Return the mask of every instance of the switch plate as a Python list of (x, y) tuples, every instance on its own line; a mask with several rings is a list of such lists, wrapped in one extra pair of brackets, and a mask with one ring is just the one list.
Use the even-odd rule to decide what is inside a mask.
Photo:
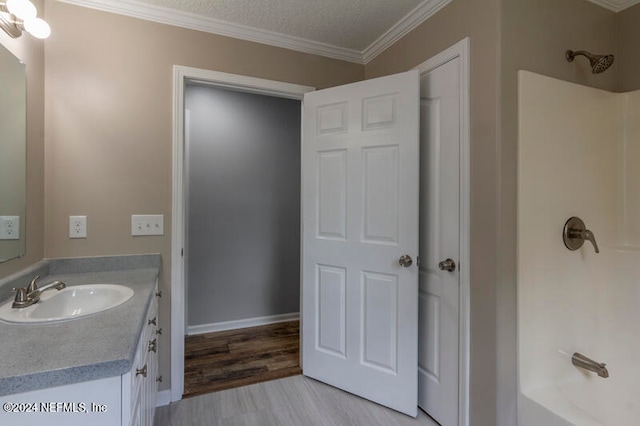
[(18, 240), (20, 237), (20, 216), (0, 216), (0, 240)]
[(164, 235), (164, 215), (131, 215), (131, 232), (132, 236)]
[(87, 216), (69, 216), (69, 238), (87, 238)]

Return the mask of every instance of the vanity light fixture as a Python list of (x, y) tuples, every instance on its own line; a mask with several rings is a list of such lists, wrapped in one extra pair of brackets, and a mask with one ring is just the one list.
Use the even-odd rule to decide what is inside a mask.
[(13, 38), (20, 37), (25, 30), (36, 38), (43, 39), (49, 37), (51, 30), (49, 25), (42, 19), (37, 17), (37, 8), (28, 0), (0, 0), (0, 26), (7, 34)]

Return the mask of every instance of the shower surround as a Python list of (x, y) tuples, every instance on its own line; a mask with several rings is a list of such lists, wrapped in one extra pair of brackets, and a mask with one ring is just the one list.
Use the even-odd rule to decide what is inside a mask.
[[(518, 210), (518, 424), (522, 426), (613, 425), (617, 426), (636, 425), (640, 416), (640, 338), (640, 170), (636, 165), (640, 157), (640, 91), (619, 94), (569, 83), (520, 70), (519, 75)], [(569, 251), (562, 242), (563, 223), (572, 216), (579, 216), (594, 234), (601, 248), (597, 255), (592, 244), (586, 243), (577, 251)], [(577, 351), (596, 361), (606, 363), (610, 376), (606, 379), (571, 364), (571, 357)]]

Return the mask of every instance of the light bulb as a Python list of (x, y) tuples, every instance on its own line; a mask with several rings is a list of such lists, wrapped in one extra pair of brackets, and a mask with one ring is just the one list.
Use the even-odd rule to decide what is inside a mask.
[(23, 24), (26, 31), (36, 38), (44, 39), (50, 36), (51, 30), (49, 24), (41, 18), (34, 18), (27, 20), (25, 20)]
[(9, 13), (24, 21), (35, 18), (37, 14), (36, 7), (28, 0), (7, 0), (5, 5)]

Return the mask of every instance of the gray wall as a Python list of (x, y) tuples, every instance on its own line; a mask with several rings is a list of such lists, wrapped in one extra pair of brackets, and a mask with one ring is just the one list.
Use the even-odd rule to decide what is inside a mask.
[(294, 312), (299, 312), (300, 194), (300, 102), (203, 86), (188, 86), (185, 95), (186, 109), (190, 111), (188, 146), (188, 177), (189, 181), (187, 263), (188, 284), (187, 323), (191, 326)]

